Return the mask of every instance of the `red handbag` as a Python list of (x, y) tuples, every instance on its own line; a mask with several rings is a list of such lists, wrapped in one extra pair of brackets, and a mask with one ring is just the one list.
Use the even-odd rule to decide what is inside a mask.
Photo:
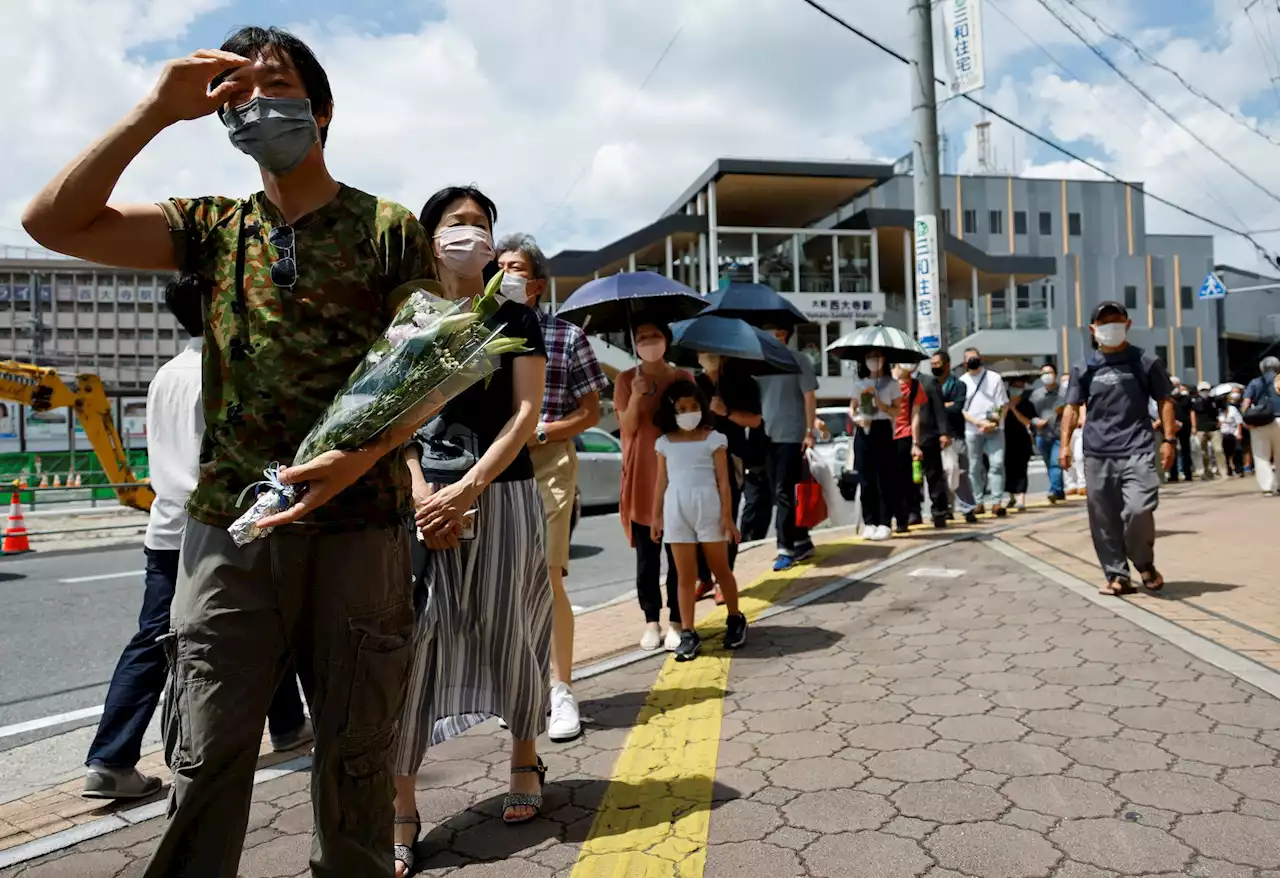
[(828, 509), (820, 483), (812, 476), (806, 459), (804, 466), (802, 479), (797, 483), (795, 503), (796, 526), (807, 529), (816, 527), (828, 518)]

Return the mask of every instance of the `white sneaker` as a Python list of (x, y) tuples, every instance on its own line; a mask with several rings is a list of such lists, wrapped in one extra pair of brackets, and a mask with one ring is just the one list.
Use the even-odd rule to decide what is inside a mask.
[(666, 633), (664, 646), (666, 651), (673, 652), (680, 646), (681, 640), (681, 630), (673, 626), (669, 626)]
[(655, 623), (646, 626), (645, 630), (640, 640), (640, 649), (647, 651), (657, 650), (662, 643), (662, 639), (658, 625)]
[(579, 710), (568, 684), (559, 681), (551, 690), (551, 714), (548, 730), (549, 738), (555, 742), (565, 742), (577, 738), (581, 732), (581, 726)]
[(875, 540), (876, 526), (864, 525), (861, 531), (861, 538), (868, 540)]
[(892, 535), (891, 529), (888, 526), (883, 525), (876, 527), (873, 539), (877, 541), (883, 541), (891, 539)]

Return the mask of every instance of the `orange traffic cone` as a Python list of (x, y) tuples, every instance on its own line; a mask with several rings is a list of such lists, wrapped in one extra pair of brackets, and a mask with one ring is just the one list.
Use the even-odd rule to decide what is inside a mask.
[(45, 488), (49, 487), (48, 475), (43, 473), (42, 472), (40, 482), (38, 488)]
[(82, 478), (80, 473), (76, 473), (74, 479), (74, 487), (78, 488), (81, 487)]
[(61, 484), (59, 475), (55, 474), (53, 480), (52, 487), (57, 488), (61, 487)]
[(19, 496), (16, 491), (12, 495), (10, 514), (7, 527), (4, 534), (2, 551), (4, 555), (24, 553), (30, 551), (30, 545), (21, 509)]

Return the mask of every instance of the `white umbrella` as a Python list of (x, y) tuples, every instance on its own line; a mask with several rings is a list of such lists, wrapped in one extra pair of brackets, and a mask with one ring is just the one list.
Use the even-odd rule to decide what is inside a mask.
[(1244, 386), (1238, 383), (1230, 382), (1226, 382), (1213, 388), (1209, 394), (1213, 397), (1217, 397), (1226, 396), (1234, 392), (1243, 392)]
[(827, 351), (835, 353), (838, 358), (849, 360), (860, 360), (872, 349), (884, 351), (888, 363), (916, 363), (929, 358), (928, 354), (915, 339), (902, 330), (881, 325), (861, 327), (828, 345)]

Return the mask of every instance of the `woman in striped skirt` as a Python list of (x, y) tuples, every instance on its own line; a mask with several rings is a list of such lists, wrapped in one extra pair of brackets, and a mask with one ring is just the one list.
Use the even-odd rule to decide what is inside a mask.
[[(545, 768), (536, 752), (536, 738), (545, 730), (550, 659), (552, 593), (546, 561), (544, 512), (527, 447), (536, 430), (544, 388), (546, 357), (539, 320), (520, 295), (502, 303), (490, 325), (525, 341), (525, 351), (504, 356), (497, 372), (452, 400), (438, 416), (421, 429), (406, 451), (417, 509), (415, 524), (425, 549), (416, 573), (426, 601), (417, 623), (415, 652), (395, 755), (395, 852), (397, 876), (411, 872), (420, 825), (415, 800), (415, 777), (428, 748), (494, 715), (506, 719), (512, 735), (511, 788), (502, 815), (507, 823), (523, 823), (538, 816)], [(481, 295), (483, 270), (493, 255), (490, 231), (497, 214), (492, 202), (473, 188), (449, 188), (434, 195), (423, 210), (422, 223), (433, 237), (441, 284), (448, 299)]]

